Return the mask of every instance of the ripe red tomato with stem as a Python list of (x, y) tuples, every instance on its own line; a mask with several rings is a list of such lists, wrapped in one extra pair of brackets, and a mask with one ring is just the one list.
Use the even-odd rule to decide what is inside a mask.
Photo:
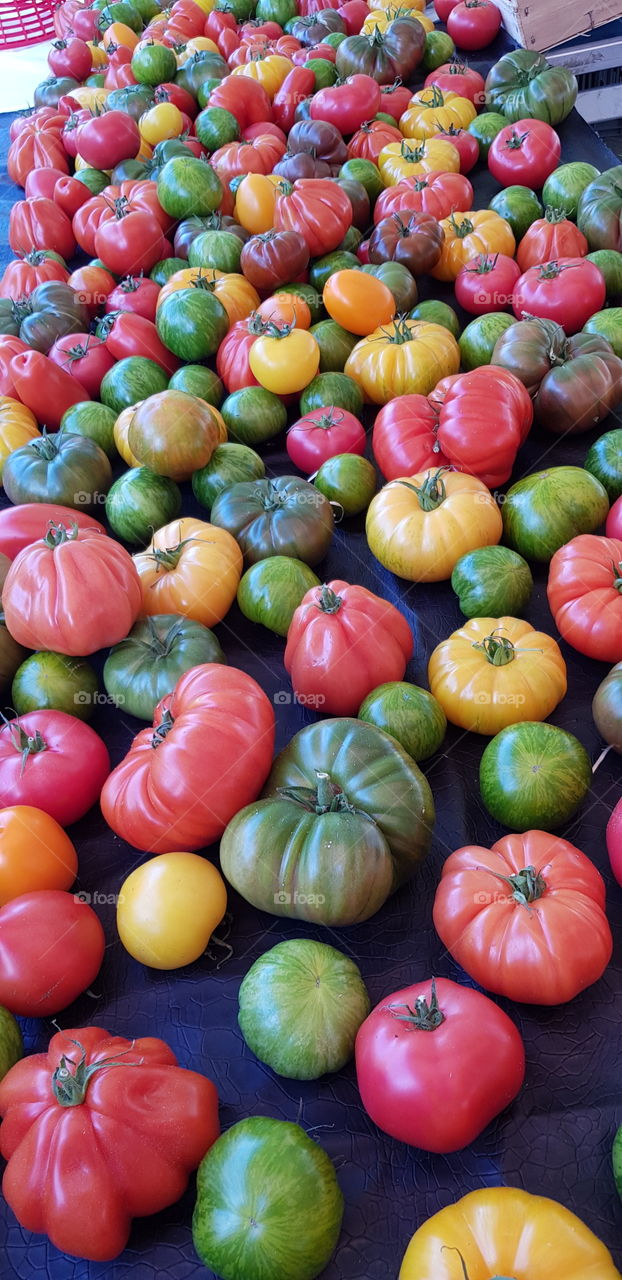
[(524, 313), (557, 322), (571, 335), (579, 332), (590, 317), (604, 307), (606, 294), (605, 281), (598, 267), (586, 258), (561, 258), (531, 267), (518, 278), (514, 287), (513, 311), (519, 320)]
[(503, 186), (522, 185), (534, 189), (541, 188), (549, 175), (559, 166), (561, 155), (561, 141), (555, 130), (542, 120), (522, 119), (501, 129), (492, 142), (488, 155), (488, 166), (491, 173)]
[(111, 110), (92, 117), (79, 128), (77, 141), (79, 153), (90, 166), (99, 170), (110, 170), (122, 161), (134, 158), (142, 145), (137, 123), (125, 111)]
[(85, 389), (92, 399), (98, 400), (101, 383), (105, 375), (115, 365), (115, 359), (106, 347), (103, 341), (94, 335), (86, 333), (75, 333), (59, 338), (48, 352), (48, 357), (78, 381)]
[(457, 128), (452, 123), (447, 129), (439, 131), (433, 138), (448, 141), (456, 148), (460, 157), (460, 174), (467, 174), (472, 170), (479, 158), (479, 145), (476, 138), (466, 130)]
[(549, 606), (561, 636), (581, 654), (601, 662), (616, 663), (622, 660), (622, 539), (586, 534), (576, 536), (556, 551), (550, 563), (547, 590)]
[(125, 277), (107, 296), (105, 304), (105, 312), (121, 310), (136, 313), (155, 323), (155, 318), (160, 289), (156, 282), (144, 275), (134, 276), (130, 275)]
[(307, 474), (314, 472), (329, 458), (346, 453), (364, 454), (366, 443), (365, 430), (357, 417), (343, 409), (332, 405), (311, 412), (296, 421), (288, 430), (286, 444), (287, 452), (294, 465)]
[(64, 828), (83, 816), (96, 802), (111, 768), (108, 751), (99, 735), (88, 725), (76, 717), (54, 710), (38, 710), (6, 722), (0, 728), (0, 807), (15, 804), (31, 805), (49, 814)]
[(446, 20), (447, 30), (457, 47), (469, 51), (481, 50), (493, 42), (499, 31), (501, 24), (501, 11), (491, 0), (461, 0), (461, 2), (453, 6)]
[(68, 38), (64, 38), (54, 41), (48, 55), (48, 62), (52, 75), (59, 77), (72, 77), (80, 82), (85, 80), (90, 74), (92, 65), (92, 54), (86, 41), (76, 36), (68, 35)]
[(428, 74), (424, 83), (424, 88), (436, 84), (443, 92), (451, 91), (470, 100), (475, 105), (479, 107), (485, 103), (485, 81), (483, 76), (473, 68), (457, 60), (442, 65)]
[(396, 397), (383, 407), (376, 416), (372, 436), (372, 448), (375, 459), (384, 477), (388, 480), (418, 474), (423, 471), (450, 465), (437, 440), (438, 413), (427, 397), (419, 394), (409, 394)]
[(460, 270), (454, 286), (457, 302), (472, 315), (482, 315), (490, 312), (511, 310), (513, 300), (513, 288), (521, 273), (518, 265), (515, 260), (504, 254), (481, 254), (467, 262)]
[(152, 360), (171, 376), (179, 367), (180, 361), (165, 347), (160, 338), (155, 324), (136, 312), (116, 310), (104, 316), (97, 326), (97, 334), (105, 343), (107, 350), (115, 360), (122, 360), (130, 357), (139, 356)]
[(115, 275), (137, 274), (142, 271), (149, 272), (166, 254), (167, 241), (159, 225), (155, 224), (150, 213), (139, 209), (129, 207), (117, 209), (114, 218), (102, 221), (95, 232), (94, 240), (95, 252), (109, 270)]

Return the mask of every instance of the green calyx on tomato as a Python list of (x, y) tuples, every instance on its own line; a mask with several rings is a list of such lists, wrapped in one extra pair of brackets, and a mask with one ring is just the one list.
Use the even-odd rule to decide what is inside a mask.
[(21, 754), (22, 760), (21, 774), (24, 772), (29, 756), (38, 754), (47, 750), (47, 744), (38, 729), (33, 735), (28, 735), (17, 721), (9, 722), (2, 716), (3, 723), (9, 726), (9, 736), (14, 749)]
[(62, 1107), (70, 1107), (81, 1105), (85, 1100), (88, 1087), (91, 1078), (97, 1071), (121, 1064), (116, 1058), (105, 1058), (89, 1065), (86, 1062), (86, 1053), (79, 1041), (72, 1041), (80, 1051), (80, 1057), (77, 1063), (63, 1055), (58, 1066), (52, 1076), (52, 1092), (57, 1103)]
[(388, 1005), (387, 1007), (393, 1017), (402, 1022), (406, 1023), (413, 1030), (419, 1030), (430, 1032), (439, 1028), (445, 1022), (445, 1016), (439, 1006), (435, 980), (432, 978), (431, 991), (431, 997), (429, 1002), (422, 996), (418, 997), (413, 1008), (408, 1005)]
[(508, 637), (503, 637), (493, 632), (480, 642), (473, 643), (472, 647), (483, 652), (488, 662), (492, 665), (497, 667), (506, 665), (513, 661), (517, 652), (535, 651), (516, 647)]
[[(46, 546), (53, 549), (68, 541), (72, 541), (78, 539), (79, 529), (78, 524), (73, 521), (69, 527), (50, 520), (47, 531), (43, 539)], [(55, 457), (56, 450), (50, 454), (42, 454), (48, 459)]]
[[(345, 793), (339, 786), (333, 783), (328, 772), (316, 770), (317, 784), (316, 788), (296, 787), (277, 788), (278, 794), (287, 799), (301, 805), (310, 812), (317, 814), (336, 813), (354, 813), (358, 811), (349, 802)], [(341, 603), (340, 599), (329, 592), (335, 601), (339, 600), (338, 608)], [(330, 609), (329, 612), (335, 612), (337, 609)]]
[(456, 222), (455, 216), (452, 212), (449, 219), (453, 231), (458, 239), (463, 239), (468, 235), (472, 233), (474, 229), (474, 223), (468, 218), (464, 218), (460, 223)]
[(426, 478), (421, 486), (416, 486), (407, 481), (402, 480), (396, 481), (416, 494), (420, 506), (423, 511), (429, 512), (437, 509), (446, 500), (446, 489), (442, 478), (443, 472), (450, 469), (445, 467), (430, 473)]

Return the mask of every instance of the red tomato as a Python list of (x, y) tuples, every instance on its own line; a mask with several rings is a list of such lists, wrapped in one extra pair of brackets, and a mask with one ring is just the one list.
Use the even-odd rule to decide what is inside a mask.
[(458, 48), (470, 51), (476, 51), (486, 47), (497, 37), (501, 24), (501, 11), (491, 0), (462, 0), (452, 7), (446, 20), (447, 31)]
[(69, 76), (81, 82), (85, 80), (91, 73), (92, 61), (92, 54), (86, 42), (80, 38), (68, 36), (68, 38), (54, 41), (48, 55), (48, 64), (53, 75), (59, 77)]
[(310, 113), (312, 119), (327, 121), (339, 128), (343, 134), (353, 134), (360, 128), (364, 121), (375, 115), (381, 109), (381, 95), (379, 86), (372, 77), (362, 74), (356, 74), (346, 79), (343, 84), (327, 87), (316, 93), (311, 100)]
[(330, 406), (311, 412), (299, 419), (288, 429), (286, 445), (287, 452), (294, 465), (307, 474), (316, 470), (329, 458), (345, 453), (365, 454), (366, 432), (359, 420), (350, 412), (334, 406)]
[(46, 249), (54, 251), (67, 261), (72, 257), (76, 248), (76, 244), (70, 219), (51, 199), (40, 197), (28, 200), (16, 202), (11, 209), (9, 224), (9, 244), (13, 252), (23, 257), (33, 249)]
[(15, 898), (0, 910), (0, 1003), (17, 1015), (27, 1017), (49, 1017), (64, 1009), (94, 982), (100, 969), (105, 949), (105, 935), (97, 915), (79, 896), (57, 889), (32, 891)]
[(553, 1006), (568, 1002), (601, 977), (611, 958), (613, 942), (605, 911), (605, 887), (602, 877), (587, 856), (567, 841), (537, 829), (522, 834), (505, 836), (489, 849), (474, 845), (460, 848), (445, 860), (434, 903), (433, 922), (444, 945), (469, 976), (486, 989), (514, 1001)]
[[(0, 728), (0, 807), (17, 804), (29, 805), (44, 810), (64, 828), (79, 820), (95, 803), (111, 768), (108, 752), (102, 740), (91, 727), (76, 717), (54, 710), (38, 710), (4, 723)], [(102, 538), (102, 542), (112, 542), (112, 538)], [(19, 555), (28, 555), (30, 547)]]
[(8, 264), (0, 281), (0, 296), (10, 298), (17, 301), (30, 295), (38, 285), (48, 281), (69, 282), (69, 273), (64, 265), (41, 250), (33, 250), (23, 259), (18, 259)]
[[(442, 379), (430, 397), (439, 412), (437, 439), (444, 454), (454, 467), (477, 477), (491, 489), (509, 480), (519, 446), (525, 441), (533, 420), (533, 406), (528, 392), (519, 379), (505, 369), (484, 365), (469, 372)], [(488, 429), (484, 434), (481, 429), (483, 414)]]
[(378, 223), (382, 218), (394, 213), (419, 212), (426, 213), (441, 221), (455, 211), (468, 212), (472, 207), (474, 195), (472, 185), (464, 175), (434, 171), (427, 174), (409, 177), (381, 192), (376, 202), (374, 210), (374, 222)]
[(61, 176), (55, 184), (53, 195), (54, 201), (71, 220), (77, 211), (91, 198), (91, 192), (85, 184), (70, 176)]
[(616, 499), (611, 507), (607, 517), (606, 526), (606, 535), (611, 538), (622, 540), (622, 495)]
[(439, 19), (442, 23), (446, 24), (450, 13), (459, 0), (434, 0), (434, 8)]
[(98, 34), (98, 29), (99, 11), (81, 7), (77, 8), (71, 19), (71, 25), (76, 35), (81, 39), (87, 41), (91, 41), (97, 38)]
[(365, 20), (369, 15), (369, 9), (364, 0), (345, 0), (345, 3), (340, 6), (337, 11), (345, 23), (347, 35), (359, 34)]
[[(61, 132), (65, 118), (58, 114), (40, 119), (36, 112), (15, 137), (10, 146), (7, 159), (7, 169), (9, 176), (17, 185), (24, 186), (30, 173), (35, 169), (52, 168), (62, 173), (68, 173), (69, 166)], [(39, 191), (32, 194), (49, 195), (44, 191)]]
[(124, 111), (110, 110), (92, 118), (83, 124), (78, 131), (78, 151), (87, 163), (95, 169), (108, 170), (113, 168), (124, 160), (133, 159), (137, 154), (141, 145), (141, 138), (137, 123)]
[(366, 695), (382, 683), (402, 680), (413, 651), (413, 636), (406, 619), (392, 604), (363, 587), (336, 580), (307, 592), (294, 614), (288, 631), (284, 662), (298, 700), (332, 716), (354, 716)]
[(153, 1214), (178, 1200), (186, 1188), (190, 1174), (219, 1135), (217, 1090), (208, 1078), (178, 1066), (176, 1056), (160, 1039), (148, 1038), (125, 1040), (97, 1027), (84, 1027), (56, 1033), (44, 1053), (33, 1055), (17, 1063), (0, 1084), (1, 1153), (8, 1162), (3, 1181), (4, 1196), (24, 1229), (47, 1234), (53, 1245), (62, 1252), (98, 1262), (116, 1258), (127, 1245), (132, 1218)]
[(517, 248), (516, 259), (520, 272), (524, 272), (530, 267), (562, 258), (579, 258), (588, 254), (589, 248), (587, 240), (577, 226), (563, 215), (563, 211), (547, 208), (545, 216), (534, 221), (523, 236)]
[(33, 169), (27, 176), (25, 183), (25, 198), (43, 197), (53, 199), (56, 183), (58, 179), (66, 176), (62, 169), (50, 168)]
[(397, 122), (409, 106), (413, 92), (398, 79), (391, 85), (381, 86), (381, 103), (380, 110), (392, 116)]
[(18, 399), (32, 411), (39, 422), (46, 423), (49, 429), (56, 431), (60, 426), (61, 420), (68, 408), (90, 398), (81, 384), (39, 351), (27, 349), (11, 358), (9, 370)]
[(70, 112), (62, 129), (61, 139), (65, 150), (70, 157), (75, 158), (78, 153), (78, 136), (81, 125), (92, 119), (91, 113), (85, 108), (77, 108), (77, 110)]
[[(47, 649), (72, 656), (87, 656), (102, 648), (118, 643), (127, 636), (141, 609), (142, 594), (139, 576), (131, 556), (119, 543), (91, 528), (77, 528), (51, 525), (43, 538), (26, 546), (11, 564), (3, 589), (3, 605), (7, 626), (16, 641), (32, 649)], [(86, 600), (84, 594), (84, 582), (90, 582), (92, 590)]]
[(305, 238), (311, 256), (320, 256), (330, 252), (338, 247), (352, 222), (352, 205), (345, 191), (330, 179), (301, 179), (292, 184), (285, 182), (278, 185), (274, 208), (274, 226), (276, 230), (292, 230), (298, 232)]
[(561, 143), (558, 135), (552, 127), (543, 121), (530, 119), (522, 119), (500, 130), (493, 140), (488, 153), (488, 166), (491, 173), (503, 186), (524, 185), (533, 189), (542, 187), (547, 178), (559, 165), (561, 156)]
[(425, 88), (435, 84), (444, 92), (450, 91), (467, 98), (477, 106), (482, 106), (486, 103), (485, 81), (482, 75), (473, 68), (464, 63), (457, 61), (443, 64), (434, 71), (429, 73), (424, 83)]
[(205, 664), (187, 671), (156, 708), (153, 727), (140, 731), (122, 762), (113, 771), (102, 789), (101, 809), (111, 829), (138, 849), (154, 853), (201, 848), (219, 838), (228, 822), (239, 809), (257, 797), (271, 768), (274, 739), (274, 710), (270, 701), (254, 680), (243, 672), (216, 664)]
[(286, 135), (280, 126), (271, 122), (256, 122), (246, 127), (244, 138), (245, 142), (253, 141), (261, 136), (269, 136), (277, 139), (284, 149), (286, 148), (287, 140)]
[(157, 86), (154, 95), (155, 103), (169, 102), (176, 106), (181, 111), (192, 119), (196, 117), (199, 109), (197, 101), (191, 93), (178, 84), (165, 82)]
[(116, 284), (114, 277), (103, 268), (91, 265), (87, 265), (74, 271), (69, 278), (68, 282), (78, 295), (79, 301), (85, 305), (92, 317), (103, 306)]
[(465, 174), (471, 171), (479, 159), (479, 145), (476, 138), (465, 129), (458, 129), (452, 124), (446, 130), (442, 130), (433, 135), (433, 139), (440, 139), (450, 142), (458, 151), (460, 158), (460, 173)]
[(390, 1136), (426, 1151), (445, 1154), (461, 1150), (477, 1138), (494, 1118), (514, 1100), (524, 1082), (525, 1056), (521, 1035), (508, 1016), (484, 994), (444, 978), (416, 984), (395, 992), (374, 1008), (357, 1033), (355, 1048), (357, 1078), (363, 1106), (375, 1124)]
[[(103, 193), (88, 200), (73, 218), (73, 228), (76, 239), (81, 248), (92, 256), (96, 256), (95, 234), (102, 222), (124, 217), (127, 213), (139, 210), (150, 214), (151, 226), (150, 244), (157, 224), (165, 233), (172, 228), (173, 222), (160, 206), (157, 196), (157, 184), (147, 179), (138, 181), (125, 181), (118, 185), (107, 187)], [(120, 271), (121, 276), (127, 272)]]
[(114, 275), (138, 274), (142, 271), (148, 272), (164, 257), (165, 237), (159, 226), (155, 225), (150, 212), (130, 208), (118, 210), (113, 220), (102, 221), (95, 232), (94, 241), (96, 254)]
[(469, 314), (480, 315), (491, 312), (508, 310), (512, 307), (514, 286), (520, 275), (520, 268), (513, 258), (503, 254), (482, 254), (472, 259), (461, 268), (455, 283), (456, 300)]
[(429, 469), (448, 466), (449, 462), (443, 453), (437, 439), (438, 414), (428, 399), (419, 393), (396, 397), (387, 403), (376, 416), (372, 434), (372, 448), (375, 459), (384, 477), (389, 480), (418, 474)]
[(154, 361), (171, 376), (179, 368), (180, 362), (161, 342), (155, 324), (138, 313), (131, 311), (116, 311), (108, 313), (99, 323), (97, 329), (98, 336), (104, 340), (108, 351), (115, 360), (120, 360), (134, 356), (141, 356)]
[(248, 386), (259, 386), (258, 382), (250, 368), (249, 359), (250, 352), (257, 338), (266, 332), (266, 327), (257, 312), (248, 317), (236, 322), (229, 330), (220, 344), (216, 357), (216, 370), (227, 391), (230, 393)]
[(568, 336), (577, 333), (592, 315), (604, 307), (606, 292), (604, 278), (596, 265), (587, 259), (573, 257), (560, 259), (531, 267), (517, 279), (514, 289), (513, 311), (520, 320), (524, 313), (554, 321), (563, 326)]
[(361, 126), (348, 143), (348, 158), (356, 158), (369, 160), (376, 163), (381, 150), (392, 142), (401, 141), (402, 137), (399, 129), (381, 120), (367, 120)]
[[(314, 70), (298, 66), (288, 73), (273, 99), (272, 108), (274, 119), (277, 125), (288, 133), (294, 123), (298, 103), (314, 92), (315, 78)], [(248, 127), (245, 132), (248, 137)]]
[(28, 352), (28, 346), (20, 339), (11, 335), (0, 335), (0, 394), (16, 399), (20, 399), (15, 384), (11, 368), (11, 361), (15, 355)]
[(606, 829), (606, 842), (611, 866), (615, 879), (622, 886), (622, 799), (620, 799), (611, 814)]
[(602, 662), (616, 663), (622, 660), (622, 539), (592, 535), (579, 535), (556, 551), (550, 563), (547, 591), (549, 606), (561, 636), (580, 653)]
[(92, 528), (102, 534), (106, 533), (104, 527), (96, 520), (79, 509), (74, 510), (57, 504), (39, 503), (29, 503), (10, 506), (0, 510), (0, 552), (13, 561), (23, 548), (44, 537), (48, 531), (50, 522), (66, 524), (68, 527), (75, 522), (79, 528)]
[(58, 339), (48, 352), (48, 357), (73, 377), (84, 387), (90, 398), (97, 400), (104, 375), (115, 365), (115, 360), (101, 340), (92, 334), (84, 333), (74, 333)]
[(271, 103), (265, 88), (249, 76), (228, 76), (211, 92), (209, 100), (210, 107), (222, 107), (230, 111), (238, 121), (242, 135), (249, 124), (273, 119)]
[(128, 311), (142, 316), (154, 323), (160, 288), (153, 280), (144, 276), (127, 276), (109, 293), (105, 303), (105, 311)]

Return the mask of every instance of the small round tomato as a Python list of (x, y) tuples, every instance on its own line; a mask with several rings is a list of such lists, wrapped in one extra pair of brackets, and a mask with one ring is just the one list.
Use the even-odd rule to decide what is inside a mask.
[(316, 470), (328, 459), (343, 454), (349, 453), (363, 455), (366, 444), (366, 433), (360, 421), (351, 413), (335, 405), (309, 412), (293, 424), (287, 435), (287, 452), (294, 465), (308, 474)]
[(257, 309), (257, 313), (264, 321), (268, 321), (280, 326), (285, 325), (305, 329), (309, 329), (311, 325), (311, 311), (309, 305), (303, 297), (294, 293), (284, 292), (277, 292), (264, 300)]
[(285, 395), (300, 392), (312, 381), (319, 369), (320, 351), (315, 337), (307, 330), (285, 326), (279, 329), (275, 325), (275, 332), (264, 334), (257, 338), (249, 352), (249, 366), (260, 385), (278, 395)]
[(126, 276), (111, 292), (106, 299), (105, 308), (106, 313), (114, 312), (118, 310), (129, 311), (139, 315), (155, 323), (156, 313), (160, 290), (160, 286), (153, 280), (144, 276)]
[(68, 890), (75, 881), (78, 865), (75, 847), (61, 826), (44, 811), (28, 805), (16, 805), (0, 810), (0, 908), (14, 898), (31, 891), (47, 889)]
[(468, 312), (473, 315), (481, 315), (494, 312), (511, 310), (514, 286), (520, 275), (520, 269), (514, 259), (504, 254), (481, 254), (472, 259), (461, 268), (455, 282), (456, 301)]
[(462, 0), (462, 2), (453, 6), (446, 19), (447, 30), (457, 47), (469, 51), (475, 51), (487, 47), (496, 37), (501, 25), (501, 11), (491, 0)]
[(395, 299), (389, 288), (378, 278), (355, 269), (346, 269), (332, 273), (323, 288), (323, 303), (330, 317), (350, 333), (366, 337), (382, 325), (391, 322), (396, 312)]
[(142, 139), (152, 146), (166, 140), (179, 137), (184, 130), (184, 117), (181, 110), (172, 102), (161, 102), (151, 108), (140, 117), (139, 128)]
[(95, 980), (101, 966), (105, 947), (105, 935), (97, 915), (80, 896), (54, 889), (44, 889), (23, 894), (13, 899), (0, 910), (0, 1005), (21, 1017), (48, 1017), (64, 1009)]
[(206, 949), (213, 933), (224, 917), (227, 905), (227, 891), (222, 877), (214, 865), (205, 858), (190, 852), (170, 852), (151, 859), (134, 870), (122, 884), (117, 907), (117, 926), (123, 946), (139, 962), (155, 969), (169, 970), (193, 963)]
[(525, 186), (533, 190), (541, 188), (551, 173), (559, 166), (561, 155), (561, 141), (555, 130), (543, 120), (521, 119), (500, 130), (491, 143), (488, 155), (488, 166), (492, 175), (505, 187), (519, 185)]
[(558, 260), (531, 267), (518, 278), (514, 290), (513, 310), (518, 319), (522, 319), (523, 313), (554, 321), (562, 326), (570, 336), (580, 331), (589, 318), (604, 306), (606, 291), (604, 279), (598, 267), (586, 258), (559, 258)]

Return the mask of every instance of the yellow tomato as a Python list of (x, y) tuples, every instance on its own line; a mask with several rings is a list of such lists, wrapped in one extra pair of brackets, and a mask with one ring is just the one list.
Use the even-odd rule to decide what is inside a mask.
[(133, 51), (140, 40), (140, 36), (124, 23), (113, 23), (106, 30), (103, 35), (103, 44), (105, 49), (120, 46), (126, 47)]
[(128, 432), (135, 411), (143, 402), (141, 401), (123, 410), (116, 421), (113, 430), (114, 443), (120, 456), (129, 467), (140, 467), (140, 463), (130, 448), (128, 442)]
[(473, 1192), (429, 1218), (415, 1233), (405, 1253), (399, 1274), (399, 1280), (447, 1280), (489, 1280), (493, 1277), (511, 1277), (515, 1280), (620, 1280), (620, 1275), (608, 1250), (579, 1218), (564, 1207), (549, 1199), (510, 1187), (488, 1187)]
[(231, 326), (237, 321), (246, 317), (259, 306), (260, 301), (259, 294), (243, 275), (236, 273), (225, 273), (209, 268), (192, 267), (182, 269), (171, 276), (160, 292), (158, 299), (158, 308), (166, 298), (174, 290), (196, 287), (207, 289), (217, 297), (227, 312)]
[(523, 721), (541, 721), (549, 716), (564, 696), (567, 690), (566, 667), (557, 642), (547, 634), (539, 632), (526, 622), (507, 616), (499, 618), (473, 618), (436, 647), (431, 656), (428, 668), (429, 689), (439, 702), (450, 722), (466, 730), (493, 736), (506, 726)]
[(186, 61), (196, 53), (207, 52), (219, 53), (218, 47), (212, 39), (204, 36), (190, 38), (185, 46), (183, 57), (183, 61)]
[(142, 615), (176, 614), (193, 619), (210, 628), (221, 621), (235, 600), (243, 565), (242, 554), (236, 540), (224, 529), (194, 518), (181, 518), (157, 530), (146, 550), (134, 556), (134, 563), (140, 577), (143, 594)]
[(420, 473), (413, 477), (399, 478), (384, 486), (371, 502), (366, 519), (366, 534), (370, 549), (382, 565), (398, 576), (411, 581), (430, 582), (448, 580), (460, 556), (479, 547), (498, 544), (502, 531), (502, 519), (497, 503), (483, 482), (468, 474), (437, 469)]
[(26, 444), (30, 440), (40, 435), (38, 424), (36, 418), (30, 410), (20, 402), (8, 396), (0, 396), (0, 480), (7, 457), (15, 450)]
[(420, 91), (413, 96), (408, 108), (399, 121), (399, 129), (407, 138), (432, 138), (436, 133), (447, 130), (452, 125), (457, 129), (466, 129), (477, 114), (476, 109), (471, 101), (451, 91), (442, 91), (435, 84)]
[(281, 179), (280, 175), (247, 174), (242, 179), (236, 191), (234, 215), (242, 227), (254, 234), (262, 234), (272, 229), (274, 224), (274, 210), (276, 195), (276, 189)]
[(271, 54), (264, 58), (254, 58), (250, 61), (234, 68), (232, 75), (251, 77), (259, 82), (266, 91), (269, 97), (273, 98), (294, 65), (289, 58), (278, 54)]
[(152, 147), (162, 141), (178, 137), (184, 130), (184, 122), (182, 112), (174, 103), (162, 102), (151, 108), (139, 118), (139, 128), (142, 139)]
[(71, 90), (71, 98), (76, 100), (80, 106), (95, 113), (104, 106), (108, 97), (109, 91), (103, 87), (91, 86), (79, 86), (75, 89)]
[(227, 906), (227, 891), (222, 877), (214, 865), (205, 858), (190, 852), (170, 852), (152, 858), (134, 870), (122, 884), (117, 904), (117, 927), (123, 947), (139, 962), (154, 969), (169, 970), (193, 963), (204, 953), (215, 930), (224, 917)]
[(380, 4), (372, 10), (366, 19), (361, 30), (363, 34), (371, 35), (376, 29), (383, 33), (394, 19), (406, 17), (416, 20), (421, 24), (426, 32), (430, 31), (435, 29), (434, 22), (423, 13), (414, 8), (393, 3), (385, 8)]
[(315, 376), (319, 370), (320, 349), (314, 336), (307, 330), (285, 326), (278, 336), (263, 335), (257, 338), (250, 349), (249, 360), (250, 369), (261, 386), (279, 395), (293, 394), (302, 391)]
[(216, 3), (216, 0), (195, 0), (195, 3), (203, 10), (205, 14), (209, 14), (215, 7)]
[(395, 185), (407, 178), (420, 176), (432, 172), (460, 172), (460, 156), (456, 147), (451, 143), (443, 139), (417, 140), (404, 140), (390, 143), (380, 151), (377, 164), (386, 187)]
[(108, 63), (107, 55), (105, 47), (97, 41), (89, 41), (87, 42), (92, 58), (92, 66), (94, 70), (106, 67)]
[(358, 383), (368, 400), (375, 404), (386, 404), (395, 397), (414, 393), (428, 395), (442, 378), (458, 372), (460, 363), (460, 352), (456, 340), (448, 329), (440, 325), (401, 317), (380, 327), (356, 344), (346, 361), (344, 372)]
[(454, 281), (463, 265), (480, 254), (503, 254), (513, 258), (516, 244), (510, 224), (493, 210), (488, 209), (483, 211), (455, 212), (441, 222), (445, 235), (439, 262), (429, 274), (442, 281)]
[(426, 0), (368, 0), (368, 7), (374, 11), (380, 11), (393, 10), (399, 2), (399, 8), (413, 14), (417, 12), (424, 12), (426, 5)]

